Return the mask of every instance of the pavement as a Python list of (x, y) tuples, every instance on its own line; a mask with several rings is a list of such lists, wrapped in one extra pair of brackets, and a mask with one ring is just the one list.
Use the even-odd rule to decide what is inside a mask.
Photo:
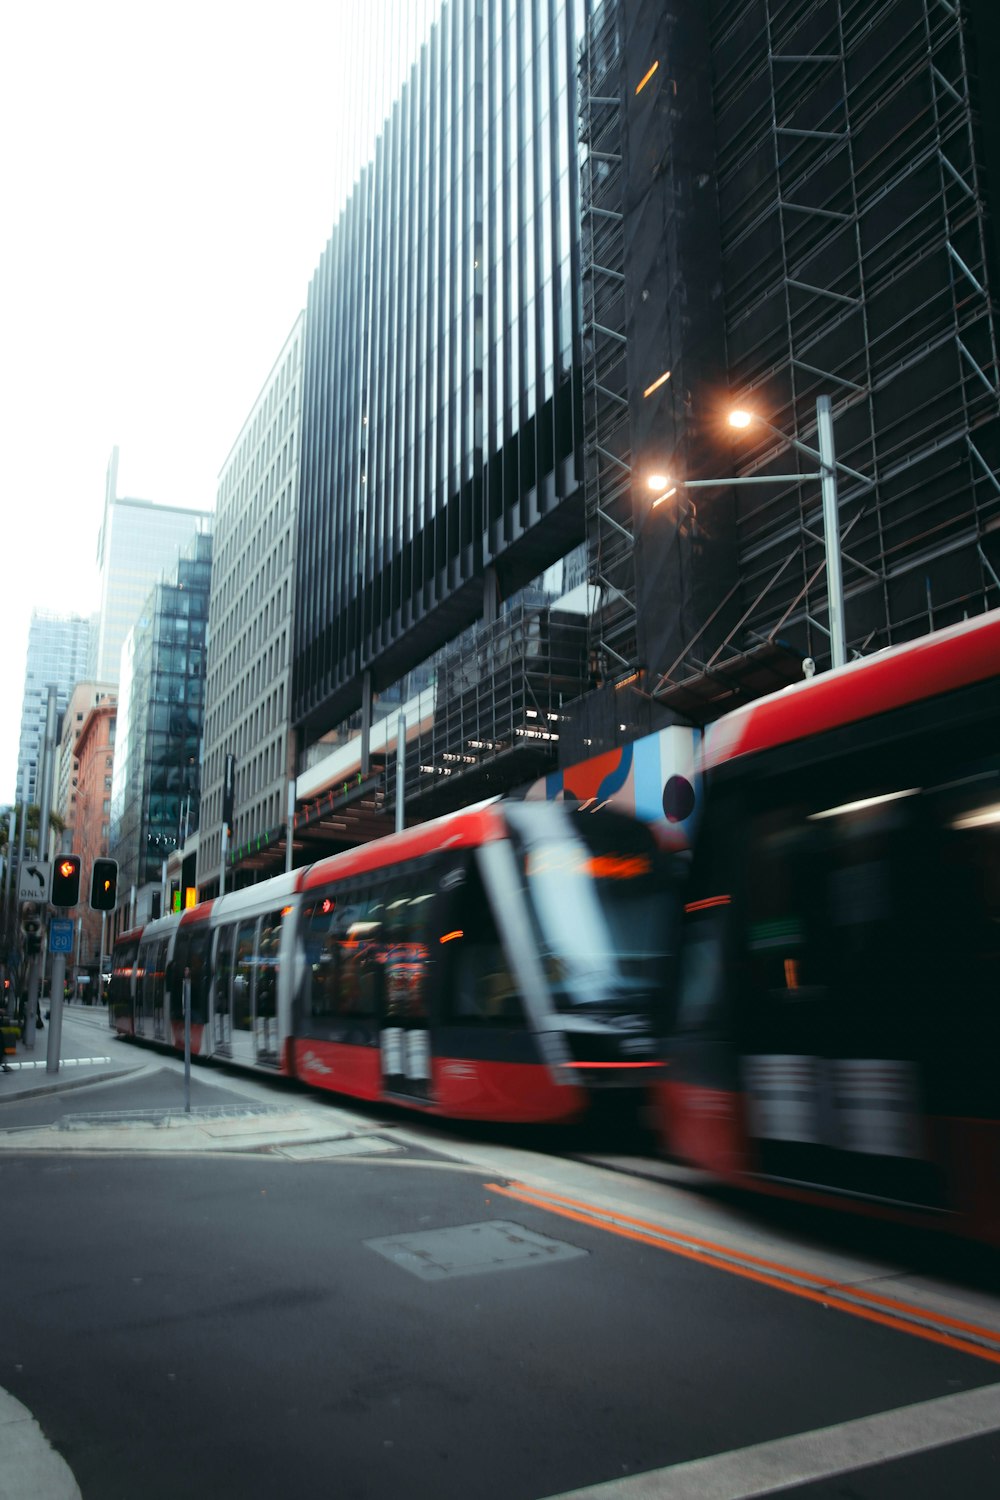
[(49, 1064), (48, 1050), (52, 1033), (50, 1023), (36, 1033), (34, 1048), (28, 1049), (19, 1041), (15, 1054), (4, 1058), (5, 1067), (0, 1076), (0, 1102), (70, 1089), (121, 1076), (142, 1066), (142, 1060), (127, 1054), (111, 1030), (106, 1006), (86, 1006), (77, 1002), (64, 1004), (60, 1057)]

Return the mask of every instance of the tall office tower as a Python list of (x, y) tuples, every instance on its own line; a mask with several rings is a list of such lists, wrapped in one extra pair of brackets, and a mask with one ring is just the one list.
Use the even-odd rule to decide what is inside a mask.
[[(582, 62), (581, 112), (588, 531), (592, 571), (608, 583), (591, 642), (606, 671), (624, 657), (653, 701), (707, 720), (741, 697), (801, 674), (801, 658), (831, 663), (828, 583), (841, 535), (845, 651), (865, 653), (1000, 604), (1000, 400), (997, 223), (1000, 212), (1000, 112), (994, 80), (1000, 60), (1000, 10), (987, 0), (700, 0), (666, 6), (650, 0), (608, 0), (593, 8)], [(831, 444), (836, 478), (838, 525), (825, 523), (818, 449)], [(746, 410), (742, 430), (726, 424), (732, 407)]]
[(154, 914), (164, 860), (198, 827), (201, 743), (204, 709), (206, 640), (213, 537), (203, 533), (194, 537), (169, 579), (154, 585), (127, 639), (119, 688), (110, 818), (110, 855), (119, 861), (120, 912), (116, 913), (117, 931), (131, 919), (128, 907), (132, 887), (136, 890), (135, 920), (145, 921)]
[(117, 496), (118, 450), (116, 446), (108, 464), (103, 518), (98, 540), (97, 559), (100, 576), (100, 603), (92, 649), (89, 675), (95, 680), (116, 683), (119, 677), (121, 650), (127, 634), (141, 613), (152, 585), (173, 569), (194, 535), (211, 532), (212, 513)]
[(552, 760), (563, 702), (587, 684), (585, 621), (550, 608), (541, 578), (585, 538), (579, 461), (581, 435), (576, 72), (581, 6), (568, 0), (446, 0), (319, 262), (307, 302), (292, 697), (301, 768), (310, 763), (310, 745), (361, 710), (361, 740), (367, 745), (376, 697), (446, 647), (434, 668), (433, 713), (416, 725), (407, 795), (415, 815), (532, 776)]
[(89, 620), (76, 616), (64, 618), (36, 609), (32, 614), (29, 629), (17, 775), (16, 801), (21, 802), (24, 792), (26, 770), (28, 779), (28, 804), (38, 804), (40, 799), (39, 770), (45, 734), (49, 684), (57, 686), (57, 712), (64, 713), (74, 686), (85, 677), (91, 629)]
[(233, 838), (229, 849), (235, 858), (242, 845), (251, 843), (265, 850), (284, 832), (289, 774), (293, 771), (289, 733), (290, 671), (301, 405), (304, 315), (299, 315), (221, 471), (217, 493), (209, 622), (201, 832), (196, 879), (203, 892), (220, 873), (223, 782), (228, 754), (236, 758)]

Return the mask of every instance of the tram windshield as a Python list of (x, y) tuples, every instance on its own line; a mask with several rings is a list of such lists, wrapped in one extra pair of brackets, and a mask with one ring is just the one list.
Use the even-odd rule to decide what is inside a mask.
[(599, 1010), (626, 1012), (641, 1007), (666, 986), (678, 923), (680, 886), (685, 866), (681, 856), (661, 851), (646, 826), (616, 815), (578, 814), (553, 807), (559, 818), (544, 818), (536, 824), (514, 811), (511, 819), (522, 847), (522, 865), (538, 947), (555, 1005), (562, 1011)]

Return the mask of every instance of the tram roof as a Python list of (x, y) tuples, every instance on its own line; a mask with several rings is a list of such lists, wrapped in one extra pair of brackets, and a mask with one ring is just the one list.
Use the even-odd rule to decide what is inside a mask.
[(309, 867), (305, 872), (299, 888), (305, 890), (324, 885), (330, 881), (381, 869), (441, 850), (473, 847), (505, 837), (506, 827), (496, 798), (487, 803), (461, 810), (326, 858)]
[(701, 766), (706, 771), (737, 758), (831, 730), (1000, 675), (1000, 610), (994, 610), (798, 683), (735, 710), (715, 722), (707, 731)]

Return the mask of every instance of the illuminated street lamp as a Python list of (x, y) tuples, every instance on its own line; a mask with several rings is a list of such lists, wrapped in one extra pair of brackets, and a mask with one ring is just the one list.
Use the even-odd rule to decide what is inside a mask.
[(819, 479), (822, 486), (825, 556), (832, 666), (837, 667), (846, 663), (846, 654), (837, 475), (838, 470), (868, 486), (872, 482), (865, 476), (838, 461), (835, 455), (831, 401), (828, 396), (819, 396), (816, 407), (817, 419), (818, 449), (814, 449), (774, 427), (763, 418), (745, 409), (735, 409), (729, 415), (729, 423), (734, 429), (745, 430), (755, 423), (760, 423), (786, 443), (820, 463), (818, 470), (806, 473), (758, 475), (706, 480), (685, 480), (661, 473), (648, 475), (646, 483), (650, 489), (659, 493), (652, 503), (653, 509), (675, 494), (678, 489), (715, 488), (742, 485), (788, 483), (798, 484), (807, 479)]

